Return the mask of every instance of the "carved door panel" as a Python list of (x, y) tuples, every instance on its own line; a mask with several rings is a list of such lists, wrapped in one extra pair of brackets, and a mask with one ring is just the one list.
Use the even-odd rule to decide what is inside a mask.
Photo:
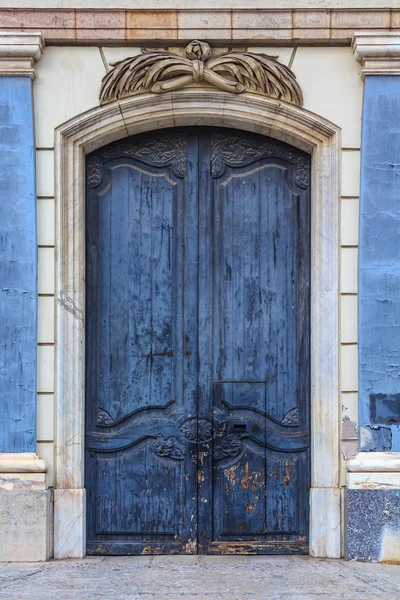
[(110, 145), (90, 155), (87, 161), (87, 232), (86, 443), (86, 479), (88, 512), (87, 553), (128, 554), (163, 552), (196, 552), (197, 497), (196, 480), (197, 449), (191, 438), (197, 424), (197, 365), (196, 337), (197, 325), (197, 272), (189, 267), (198, 263), (197, 233), (198, 189), (197, 133), (175, 131), (146, 134)]
[(200, 177), (211, 167), (211, 174), (200, 187), (208, 189), (200, 205), (200, 234), (214, 250), (208, 255), (200, 242), (200, 255), (207, 258), (200, 268), (200, 314), (205, 316), (200, 325), (200, 353), (199, 415), (213, 414), (214, 432), (211, 451), (205, 460), (199, 478), (199, 542), (204, 551), (211, 553), (283, 553), (308, 552), (308, 517), (310, 418), (309, 412), (310, 382), (309, 354), (310, 284), (310, 157), (304, 153), (266, 138), (236, 131), (213, 130), (200, 135)]
[(88, 553), (112, 554), (222, 552), (307, 552), (309, 469), (309, 307), (310, 277), (309, 188), (310, 160), (306, 153), (254, 134), (211, 128), (184, 128), (140, 135), (93, 152), (87, 159), (86, 442), (86, 479), (88, 515)]

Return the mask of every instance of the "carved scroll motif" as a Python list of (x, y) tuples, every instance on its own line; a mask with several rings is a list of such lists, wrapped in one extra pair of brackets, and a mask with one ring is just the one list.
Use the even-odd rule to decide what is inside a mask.
[(288, 426), (297, 426), (299, 423), (299, 411), (297, 407), (295, 407), (287, 412), (282, 421), (282, 424)]
[(247, 52), (229, 52), (211, 57), (211, 47), (205, 42), (194, 40), (186, 47), (184, 56), (164, 51), (159, 52), (143, 51), (141, 55), (125, 59), (115, 64), (102, 80), (100, 95), (101, 104), (143, 92), (163, 93), (183, 88), (194, 83), (205, 82), (224, 91), (235, 93), (250, 92), (260, 93), (272, 98), (289, 102), (302, 107), (303, 100), (301, 90), (292, 71), (286, 66), (278, 62), (277, 57)]
[(226, 458), (233, 457), (237, 457), (241, 452), (243, 448), (243, 444), (240, 439), (236, 434), (228, 434), (221, 439), (214, 447), (213, 452), (214, 459), (219, 460)]
[(158, 167), (171, 166), (172, 170), (177, 177), (184, 178), (186, 174), (186, 134), (172, 134), (167, 136), (159, 135), (145, 141), (136, 143), (130, 142), (122, 142), (107, 149), (107, 148), (89, 157), (87, 163), (87, 182), (89, 187), (93, 188), (100, 184), (102, 177), (102, 162), (116, 158), (125, 156), (139, 160), (147, 164)]
[(185, 458), (185, 454), (186, 450), (184, 445), (177, 439), (173, 437), (166, 437), (158, 436), (152, 444), (152, 448), (155, 454), (161, 457), (171, 458), (177, 460), (182, 460)]
[(180, 430), (183, 435), (187, 439), (191, 442), (204, 442), (212, 438), (213, 428), (212, 422), (205, 419), (190, 418), (181, 425)]
[(97, 410), (97, 417), (96, 422), (98, 426), (111, 426), (114, 422), (113, 418), (111, 416), (105, 409), (99, 408)]
[(285, 148), (279, 146), (268, 141), (263, 143), (247, 138), (222, 134), (213, 134), (211, 141), (211, 171), (212, 177), (216, 178), (223, 175), (227, 165), (234, 167), (244, 165), (249, 158), (258, 159), (273, 157), (280, 158), (291, 162), (296, 165), (295, 178), (297, 184), (304, 189), (308, 187), (310, 174), (309, 161), (308, 157), (297, 154)]

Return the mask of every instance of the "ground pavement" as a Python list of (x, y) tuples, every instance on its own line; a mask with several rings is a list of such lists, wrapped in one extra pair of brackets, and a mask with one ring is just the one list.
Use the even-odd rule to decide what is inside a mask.
[(400, 600), (400, 565), (358, 563), (333, 560), (313, 559), (309, 557), (233, 556), (158, 556), (154, 557), (90, 557), (80, 560), (68, 560), (26, 564), (0, 563), (0, 600), (154, 600), (235, 600), (330, 599), (373, 600), (379, 598), (387, 600)]

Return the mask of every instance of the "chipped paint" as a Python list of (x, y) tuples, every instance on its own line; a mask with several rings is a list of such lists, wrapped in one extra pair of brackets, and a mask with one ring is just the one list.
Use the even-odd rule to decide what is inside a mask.
[(391, 564), (400, 564), (400, 529), (395, 529), (391, 527), (385, 527), (382, 533), (381, 548), (380, 561)]
[(201, 468), (203, 467), (205, 458), (208, 456), (209, 452), (205, 452), (201, 451), (198, 454), (198, 458), (199, 464)]
[(400, 393), (386, 394), (379, 393), (370, 395), (370, 409), (371, 423), (389, 424), (396, 424), (400, 423)]
[(341, 453), (344, 460), (346, 461), (356, 456), (358, 451), (358, 440), (346, 440), (341, 442)]
[(392, 433), (390, 427), (364, 425), (360, 430), (360, 450), (366, 452), (379, 452), (390, 451), (392, 448)]
[(353, 421), (351, 421), (349, 417), (345, 415), (342, 420), (342, 439), (353, 439), (357, 438), (357, 423)]
[(252, 479), (252, 475), (249, 475), (249, 466), (247, 462), (246, 461), (245, 468), (239, 473), (242, 475), (242, 479), (240, 483), (241, 490), (242, 489), (248, 489), (250, 483)]
[(189, 539), (187, 543), (184, 545), (185, 553), (190, 554), (196, 554), (197, 552), (197, 544), (196, 540)]
[(232, 488), (232, 491), (235, 491), (236, 477), (236, 470), (238, 467), (238, 465), (236, 465), (224, 470), (224, 474), (230, 483)]

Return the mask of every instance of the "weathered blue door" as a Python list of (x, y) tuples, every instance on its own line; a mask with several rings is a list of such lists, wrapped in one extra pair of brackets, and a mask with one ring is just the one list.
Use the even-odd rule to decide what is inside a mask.
[(207, 127), (166, 130), (139, 135), (105, 147), (87, 156), (86, 437), (87, 544), (89, 554), (190, 553), (306, 553), (308, 549), (308, 496), (310, 484), (310, 156), (275, 140), (248, 133)]

